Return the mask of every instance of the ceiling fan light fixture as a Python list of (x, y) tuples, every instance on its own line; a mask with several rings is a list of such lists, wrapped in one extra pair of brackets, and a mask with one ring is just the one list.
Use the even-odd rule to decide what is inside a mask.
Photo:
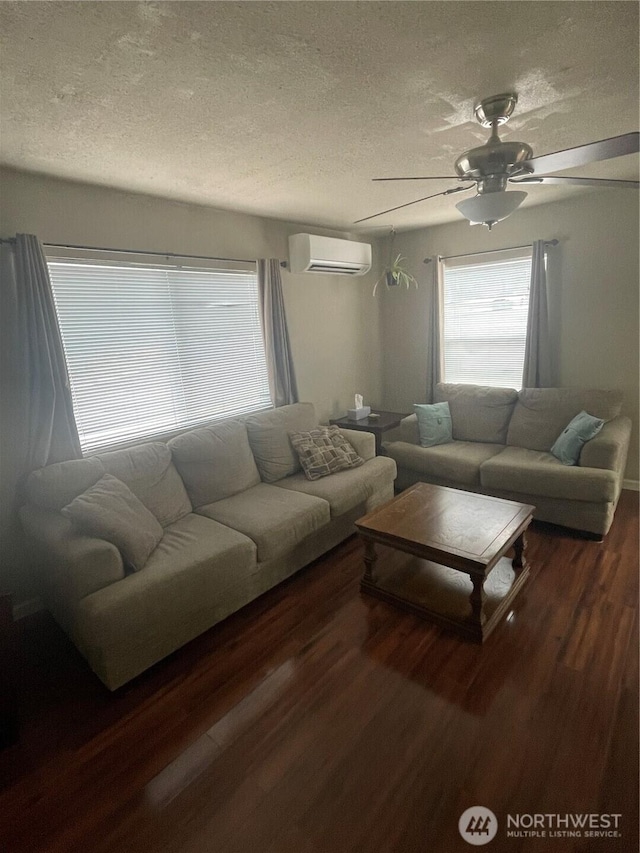
[(505, 191), (475, 195), (472, 199), (467, 199), (456, 204), (456, 208), (469, 220), (470, 224), (485, 224), (490, 230), (494, 224), (506, 218), (519, 207), (527, 196), (527, 192), (519, 191)]

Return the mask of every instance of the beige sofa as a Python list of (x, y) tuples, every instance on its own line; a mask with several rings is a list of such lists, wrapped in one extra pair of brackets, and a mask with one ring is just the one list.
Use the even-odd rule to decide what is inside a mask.
[[(310, 562), (354, 532), (353, 521), (392, 496), (396, 467), (392, 459), (375, 456), (375, 440), (372, 434), (346, 430), (342, 431), (365, 461), (363, 465), (313, 481), (305, 479), (289, 441), (287, 432), (312, 429), (318, 424), (312, 404), (301, 403), (185, 432), (165, 444), (158, 442), (50, 466), (31, 473), (27, 485), (28, 504), (22, 510), (22, 521), (29, 535), (40, 544), (42, 589), (48, 607), (106, 686), (115, 689)], [(59, 511), (95, 483), (107, 472), (126, 484), (163, 527), (163, 537), (141, 570), (127, 573), (118, 549), (107, 541), (80, 535)]]
[[(453, 442), (427, 448), (420, 447), (416, 414), (404, 418), (398, 431), (398, 440), (385, 442), (384, 447), (388, 456), (396, 461), (398, 468), (397, 488), (404, 489), (417, 480), (479, 492), (536, 505), (535, 518), (576, 529), (600, 538), (609, 530), (622, 486), (631, 428), (631, 419), (621, 415), (622, 396), (620, 392), (561, 388), (515, 390), (468, 385), (440, 384), (436, 389), (434, 402), (448, 402), (452, 416)], [(584, 446), (577, 466), (565, 466), (549, 452), (555, 440), (573, 417), (583, 409), (607, 421), (599, 434)]]

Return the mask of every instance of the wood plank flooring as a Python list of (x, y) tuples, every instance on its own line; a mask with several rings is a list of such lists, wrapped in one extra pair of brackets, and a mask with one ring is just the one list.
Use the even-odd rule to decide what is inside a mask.
[[(481, 647), (359, 592), (363, 547), (355, 537), (114, 694), (102, 687), (52, 620), (43, 613), (22, 621), (17, 649), (21, 726), (19, 743), (0, 752), (0, 852), (205, 853), (454, 853), (471, 849), (458, 833), (458, 818), (467, 807), (484, 804), (498, 816), (499, 831), (486, 850), (594, 853), (638, 850), (638, 494), (624, 491), (611, 532), (602, 545), (535, 523), (527, 534), (531, 576), (507, 619)], [(507, 814), (621, 813), (618, 838), (507, 837)]]

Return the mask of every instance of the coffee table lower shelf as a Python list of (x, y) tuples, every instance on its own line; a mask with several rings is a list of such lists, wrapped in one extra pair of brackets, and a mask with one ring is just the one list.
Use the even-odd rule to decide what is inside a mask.
[(471, 640), (483, 643), (506, 614), (529, 576), (529, 566), (525, 563), (521, 569), (514, 567), (511, 558), (501, 557), (482, 584), (482, 608), (472, 607), (474, 587), (470, 574), (379, 545), (374, 578), (365, 575), (361, 582), (361, 591), (458, 633)]

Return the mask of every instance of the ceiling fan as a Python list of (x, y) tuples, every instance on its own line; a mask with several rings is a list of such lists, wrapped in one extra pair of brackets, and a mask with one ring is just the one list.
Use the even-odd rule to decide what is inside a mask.
[(639, 152), (639, 132), (634, 132), (533, 158), (533, 149), (525, 143), (514, 141), (502, 142), (498, 135), (498, 128), (509, 120), (517, 103), (517, 94), (504, 93), (481, 100), (474, 108), (475, 116), (482, 126), (491, 129), (491, 135), (485, 144), (465, 152), (454, 161), (456, 176), (431, 176), (374, 178), (375, 181), (456, 180), (467, 185), (454, 187), (380, 212), (356, 221), (357, 224), (430, 199), (476, 189), (477, 195), (458, 203), (455, 207), (473, 224), (485, 224), (490, 230), (495, 223), (504, 219), (516, 210), (528, 194), (523, 191), (507, 191), (507, 184), (576, 185), (598, 187), (639, 188), (640, 182), (631, 180), (619, 180), (547, 175), (553, 173), (595, 162)]

